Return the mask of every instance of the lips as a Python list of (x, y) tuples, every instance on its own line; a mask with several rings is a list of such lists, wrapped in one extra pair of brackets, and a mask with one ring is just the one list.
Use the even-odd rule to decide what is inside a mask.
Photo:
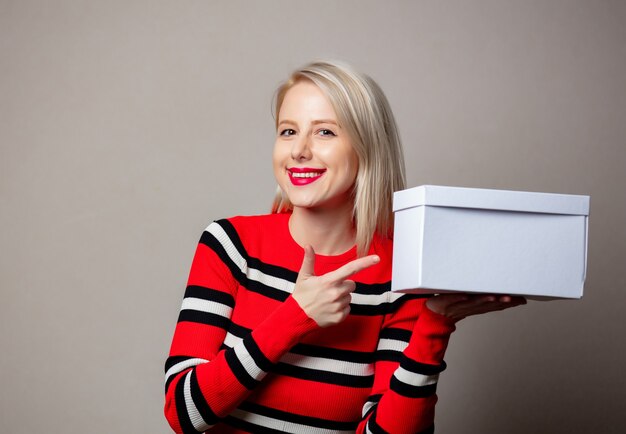
[(286, 169), (290, 180), (293, 185), (300, 186), (307, 185), (315, 181), (321, 177), (327, 169), (311, 168), (299, 168), (294, 167)]

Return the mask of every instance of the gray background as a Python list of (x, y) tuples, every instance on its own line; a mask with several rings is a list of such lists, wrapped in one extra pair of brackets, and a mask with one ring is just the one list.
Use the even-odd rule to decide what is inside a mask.
[(0, 420), (2, 433), (169, 433), (162, 414), (163, 368), (195, 245), (208, 221), (229, 215), (267, 212), (274, 190), (270, 158), (274, 134), (270, 106), (274, 88), (289, 70), (314, 58), (342, 59), (373, 76), (384, 87), (396, 114), (406, 149), (409, 185), (438, 184), (592, 195), (587, 291), (583, 301), (532, 302), (521, 309), (465, 320), (453, 336), (447, 357), (449, 367), (439, 384), (438, 433), (618, 433), (625, 425), (626, 396), (624, 335), (626, 145), (626, 7), (623, 1), (268, 1), (0, 1), (0, 274)]

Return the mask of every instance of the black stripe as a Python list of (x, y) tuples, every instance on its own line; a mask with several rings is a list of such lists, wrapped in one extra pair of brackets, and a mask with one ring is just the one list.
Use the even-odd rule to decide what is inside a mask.
[(367, 423), (368, 425), (369, 430), (374, 434), (390, 434), (382, 428), (377, 422), (376, 419), (376, 414), (377, 416), (376, 410), (375, 410), (370, 418)]
[(242, 274), (243, 278), (239, 282), (244, 288), (248, 290), (259, 294), (272, 299), (283, 302), (289, 297), (290, 293), (286, 291), (281, 290), (271, 286), (266, 285), (258, 281), (254, 280), (249, 280), (246, 276)]
[(376, 360), (379, 361), (386, 361), (395, 362), (399, 363), (401, 361), (403, 354), (401, 351), (389, 350), (378, 350), (376, 353)]
[(350, 375), (302, 367), (280, 362), (273, 371), (278, 374), (305, 380), (358, 388), (367, 388), (373, 385), (374, 375), (362, 376)]
[(402, 351), (388, 350), (380, 350), (376, 352), (376, 361), (381, 362), (394, 362), (399, 363), (402, 358)]
[(239, 419), (232, 416), (228, 416), (222, 421), (227, 425), (231, 427), (236, 428), (243, 431), (248, 433), (263, 434), (284, 434), (284, 431), (276, 430), (269, 428), (261, 426)]
[(350, 312), (351, 315), (371, 316), (380, 315), (388, 315), (397, 312), (406, 302), (420, 298), (428, 297), (430, 295), (420, 295), (416, 296), (410, 295), (405, 295), (392, 302), (384, 302), (377, 305), (370, 305), (350, 304), (351, 311)]
[(401, 361), (401, 367), (410, 372), (423, 375), (435, 375), (441, 372), (446, 369), (446, 364), (447, 363), (443, 362), (439, 365), (426, 364), (415, 361), (407, 357), (403, 357)]
[(252, 329), (250, 329), (235, 323), (231, 321), (227, 331), (234, 336), (235, 336), (242, 339), (246, 337), (247, 335), (251, 333)]
[(371, 403), (376, 404), (371, 406), (369, 410), (363, 415), (363, 419), (367, 418), (367, 416), (371, 413), (376, 410), (378, 404), (383, 395), (381, 394), (375, 394), (377, 395), (372, 395), (368, 397), (366, 403)]
[(235, 301), (232, 295), (218, 290), (201, 286), (191, 285), (187, 287), (183, 298), (196, 298), (205, 300), (212, 301), (234, 308), (235, 304)]
[(203, 395), (200, 388), (196, 375), (196, 370), (193, 370), (190, 379), (190, 390), (193, 401), (203, 420), (209, 425), (215, 425), (219, 420), (218, 416), (214, 413), (208, 404)]
[(175, 365), (179, 363), (189, 359), (194, 358), (195, 357), (187, 356), (171, 356), (169, 357), (168, 357), (165, 363), (165, 366), (164, 373), (168, 373), (166, 372)]
[(243, 402), (239, 407), (241, 410), (279, 420), (322, 429), (335, 430), (342, 430), (347, 431), (356, 429), (358, 425), (359, 421), (353, 421), (347, 422), (331, 420), (302, 415), (284, 411), (250, 402)]
[(390, 339), (402, 341), (408, 343), (410, 340), (413, 331), (399, 328), (385, 328), (381, 330), (379, 335), (379, 339)]
[(224, 317), (216, 314), (207, 312), (188, 309), (185, 309), (180, 311), (178, 319), (178, 322), (189, 322), (198, 323), (202, 324), (209, 325), (221, 328), (225, 330), (228, 329), (230, 322), (229, 318)]
[(403, 295), (391, 304), (391, 313), (395, 313), (402, 305), (409, 301), (412, 301), (426, 299), (432, 297), (432, 294), (401, 294)]
[(434, 424), (424, 430), (421, 431), (417, 434), (434, 434), (435, 430), (434, 428)]
[(356, 285), (354, 293), (362, 294), (367, 295), (381, 295), (391, 290), (391, 281), (386, 282), (380, 283), (368, 284), (360, 282), (356, 282)]
[(390, 310), (392, 307), (390, 303), (383, 302), (377, 305), (365, 305), (350, 303), (350, 315), (363, 316), (383, 316), (390, 312)]
[(254, 389), (258, 384), (259, 382), (249, 375), (239, 360), (233, 349), (225, 351), (225, 358), (231, 370), (239, 382), (245, 387), (250, 390)]
[(431, 396), (435, 394), (437, 385), (436, 383), (434, 384), (423, 386), (414, 386), (404, 383), (399, 380), (393, 375), (390, 382), (390, 389), (399, 394), (400, 395), (411, 398), (423, 398)]
[(333, 348), (306, 344), (297, 344), (289, 351), (292, 353), (306, 356), (327, 358), (328, 359), (359, 363), (365, 363), (369, 364), (374, 362), (374, 352), (366, 352)]
[(172, 382), (178, 373), (172, 375), (166, 380), (165, 387), (165, 394), (167, 394), (168, 393), (169, 387)]
[(194, 427), (187, 412), (186, 403), (185, 405), (184, 388), (185, 377), (183, 374), (179, 379), (175, 389), (175, 397), (177, 414), (179, 423), (181, 427), (183, 433), (187, 434), (190, 433), (196, 434), (197, 432)]
[(273, 364), (262, 352), (250, 334), (243, 339), (243, 343), (245, 347), (257, 366), (265, 372), (269, 372), (272, 368)]

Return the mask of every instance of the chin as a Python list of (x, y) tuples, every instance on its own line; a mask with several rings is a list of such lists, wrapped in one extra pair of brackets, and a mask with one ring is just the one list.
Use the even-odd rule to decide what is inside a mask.
[(289, 198), (289, 200), (293, 207), (304, 208), (310, 209), (313, 208), (320, 206), (320, 204), (313, 200), (309, 200), (295, 199)]

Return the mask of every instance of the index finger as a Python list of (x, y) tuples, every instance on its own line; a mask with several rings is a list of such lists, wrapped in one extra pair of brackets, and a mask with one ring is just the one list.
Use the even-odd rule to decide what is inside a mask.
[(352, 261), (333, 271), (326, 274), (325, 277), (336, 282), (340, 282), (345, 280), (352, 275), (356, 273), (372, 266), (380, 262), (380, 259), (378, 255), (370, 255), (365, 257), (359, 258)]

